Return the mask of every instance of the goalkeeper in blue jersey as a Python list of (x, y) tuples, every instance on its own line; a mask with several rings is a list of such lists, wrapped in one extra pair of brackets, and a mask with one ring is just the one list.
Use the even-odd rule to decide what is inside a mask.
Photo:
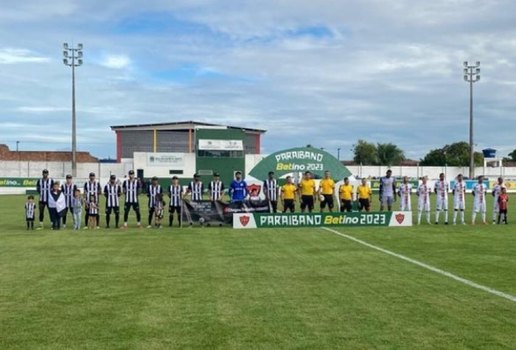
[(247, 186), (246, 182), (242, 179), (242, 174), (239, 170), (235, 174), (235, 178), (231, 183), (229, 190), (229, 194), (231, 199), (231, 202), (236, 203), (243, 202), (246, 198), (248, 194)]

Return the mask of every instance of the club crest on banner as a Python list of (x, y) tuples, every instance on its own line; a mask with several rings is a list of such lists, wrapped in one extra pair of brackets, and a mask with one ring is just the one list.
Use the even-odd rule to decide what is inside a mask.
[(402, 224), (405, 218), (405, 215), (401, 213), (399, 213), (395, 215), (395, 217), (396, 221), (400, 224)]
[(240, 216), (239, 218), (240, 222), (244, 228), (248, 224), (250, 220), (250, 216), (248, 215), (243, 215), (245, 216)]

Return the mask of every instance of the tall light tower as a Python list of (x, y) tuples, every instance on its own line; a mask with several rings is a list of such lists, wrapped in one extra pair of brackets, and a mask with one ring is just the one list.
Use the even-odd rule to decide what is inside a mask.
[(77, 150), (76, 129), (76, 113), (75, 90), (75, 68), (83, 64), (83, 46), (80, 42), (76, 47), (69, 47), (68, 43), (63, 43), (63, 63), (68, 66), (72, 68), (72, 174), (75, 178), (77, 175), (77, 159), (76, 154)]
[(470, 154), (469, 177), (471, 180), (475, 176), (474, 171), (475, 167), (474, 160), (474, 143), (473, 134), (474, 130), (473, 125), (473, 83), (480, 81), (480, 63), (478, 60), (475, 65), (471, 65), (466, 61), (463, 63), (464, 67), (464, 80), (469, 83), (470, 87), (470, 101), (469, 105), (470, 109), (470, 117), (469, 134)]

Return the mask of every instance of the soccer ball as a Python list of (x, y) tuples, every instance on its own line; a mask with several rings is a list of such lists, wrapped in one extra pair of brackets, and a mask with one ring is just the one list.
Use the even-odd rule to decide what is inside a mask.
[(325, 199), (324, 195), (320, 194), (322, 195), (319, 195), (319, 199), (322, 203)]
[(202, 226), (205, 222), (205, 219), (202, 217), (200, 219), (199, 217), (199, 222)]

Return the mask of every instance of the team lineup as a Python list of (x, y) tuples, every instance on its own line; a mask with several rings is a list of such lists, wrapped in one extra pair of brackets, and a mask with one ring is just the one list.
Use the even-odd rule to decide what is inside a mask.
[[(114, 215), (114, 228), (127, 228), (129, 215), (132, 209), (135, 215), (138, 228), (142, 226), (139, 195), (145, 190), (142, 181), (136, 177), (133, 170), (128, 172), (128, 177), (122, 182), (115, 175), (111, 175), (108, 183), (103, 188), (93, 172), (89, 174), (89, 179), (80, 191), (70, 174), (62, 184), (50, 178), (48, 170), (43, 170), (42, 177), (37, 181), (38, 205), (32, 195), (28, 197), (25, 207), (27, 229), (33, 229), (36, 216), (36, 209), (39, 209), (39, 229), (43, 228), (46, 207), (54, 230), (66, 228), (68, 213), (72, 218), (72, 229), (100, 229), (100, 196), (105, 197), (105, 226), (110, 229)], [(273, 171), (269, 171), (267, 179), (263, 181), (263, 193), (270, 206), (270, 212), (277, 213), (281, 202), (281, 213), (294, 213), (298, 202), (301, 212), (312, 213), (318, 200), (321, 213), (325, 210), (332, 212), (335, 208), (334, 197), (339, 197), (339, 212), (364, 211), (370, 212), (373, 204), (371, 187), (366, 178), (361, 178), (359, 186), (353, 186), (347, 176), (338, 187), (329, 170), (324, 172), (324, 176), (317, 185), (312, 173), (308, 171), (304, 173), (301, 180), (296, 184), (292, 176), (286, 176), (284, 185), (280, 185)], [(449, 223), (448, 196), (451, 191), (453, 202), (452, 224), (466, 224), (465, 215), (467, 189), (462, 174), (458, 175), (454, 184), (451, 187), (442, 172), (432, 187), (425, 175), (415, 189), (406, 175), (398, 185), (390, 169), (379, 181), (379, 211), (393, 211), (394, 203), (399, 199), (399, 211), (412, 212), (412, 194), (417, 195), (417, 224), (421, 224), (424, 216), (427, 224), (431, 223), (431, 197), (435, 194), (435, 224), (440, 223), (442, 215), (444, 225)], [(183, 200), (188, 199), (193, 202), (205, 200), (216, 201), (224, 201), (226, 193), (231, 203), (237, 203), (257, 196), (250, 189), (238, 170), (227, 191), (217, 172), (206, 188), (197, 173), (185, 188), (180, 184), (178, 177), (173, 176), (166, 192), (158, 182), (158, 178), (154, 176), (145, 188), (148, 210), (147, 227), (161, 227), (166, 210), (165, 196), (168, 196), (168, 224), (171, 228), (176, 220), (180, 227)], [(501, 176), (490, 192), (493, 198), (492, 217), (492, 224), (508, 224), (507, 213), (509, 198)], [(479, 176), (471, 192), (473, 203), (471, 223), (475, 224), (479, 215), (483, 224), (487, 224), (487, 210), (486, 197), (488, 193), (483, 177)], [(123, 209), (123, 224), (120, 226), (121, 202)], [(84, 227), (82, 220), (84, 214)]]

